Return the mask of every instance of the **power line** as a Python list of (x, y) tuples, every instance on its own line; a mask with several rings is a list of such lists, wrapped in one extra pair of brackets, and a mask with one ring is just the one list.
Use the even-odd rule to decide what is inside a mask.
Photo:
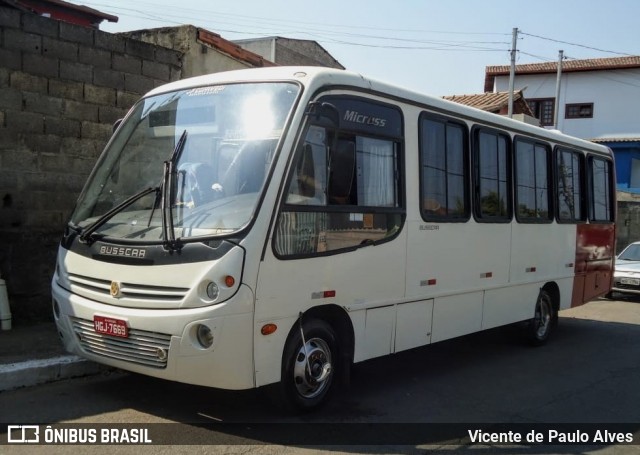
[[(103, 7), (121, 15), (157, 22), (163, 22), (179, 25), (181, 20), (205, 24), (219, 32), (258, 36), (263, 35), (282, 35), (293, 34), (311, 36), (321, 42), (342, 45), (385, 49), (450, 51), (493, 52), (508, 52), (508, 41), (474, 40), (450, 40), (424, 39), (363, 33), (354, 33), (354, 30), (375, 30), (379, 32), (391, 32), (399, 34), (442, 34), (464, 36), (509, 36), (509, 33), (456, 31), (374, 27), (364, 25), (328, 23), (320, 23), (308, 21), (290, 21), (283, 19), (225, 13), (209, 9), (193, 9), (163, 5), (163, 10), (179, 11), (179, 14), (165, 13), (157, 13), (158, 3), (140, 1), (136, 3), (137, 8), (129, 8), (100, 2), (88, 1), (96, 6)], [(521, 35), (561, 44), (568, 45), (605, 53), (627, 56), (631, 54), (609, 50), (520, 31)], [(553, 59), (519, 51), (523, 55), (527, 55), (545, 61), (553, 61)], [(294, 26), (308, 26), (303, 30), (289, 27)], [(152, 13), (138, 8), (148, 6)], [(390, 44), (395, 43), (414, 43), (415, 45)]]
[[(504, 51), (505, 48), (489, 47), (485, 45), (509, 45), (506, 41), (445, 40), (435, 40), (408, 38), (345, 32), (313, 28), (308, 28), (304, 30), (287, 30), (285, 34), (295, 34), (312, 36), (319, 41), (337, 44), (377, 48), (413, 50), (462, 51)], [(133, 8), (113, 7), (114, 12), (123, 16), (143, 19), (158, 22), (165, 22), (177, 24), (181, 23), (174, 19), (178, 18), (190, 20), (207, 21), (206, 16), (201, 15), (197, 18), (192, 18), (188, 16), (175, 16), (171, 19), (164, 19), (156, 14), (150, 14), (145, 11)], [(263, 33), (247, 32), (236, 29), (226, 29), (216, 25), (215, 30), (219, 32), (257, 35), (266, 34), (283, 34), (281, 30), (275, 32), (267, 19), (266, 23), (270, 28), (260, 25), (254, 25), (253, 29), (262, 29)], [(425, 44), (429, 46), (419, 46), (380, 44), (335, 39), (341, 36), (360, 39)]]
[[(357, 29), (409, 33), (432, 33), (441, 34), (460, 35), (511, 36), (507, 33), (491, 32), (464, 32), (460, 31), (390, 28), (349, 24), (322, 23), (296, 20), (295, 25), (313, 25), (334, 28), (345, 28), (351, 30)], [(197, 16), (182, 16), (197, 19), (201, 19), (205, 15), (214, 15), (218, 17), (228, 17), (245, 21), (250, 20), (271, 24), (282, 23), (289, 26), (292, 22), (284, 19), (274, 18), (266, 18), (262, 17), (227, 13), (202, 8), (198, 9), (179, 7), (172, 7), (168, 5), (162, 5), (163, 9), (173, 9), (182, 12), (192, 12)], [(112, 3), (108, 4), (91, 1), (85, 1), (85, 3), (89, 3), (112, 11), (117, 10), (124, 10), (135, 11), (143, 14), (147, 14), (141, 10), (115, 6)], [(146, 5), (155, 10), (160, 6), (156, 3), (138, 1), (136, 5)], [(129, 0), (125, 4), (130, 5)], [(173, 14), (172, 17), (178, 17)]]
[(633, 54), (624, 53), (615, 51), (607, 50), (585, 45), (577, 43), (574, 43), (556, 39), (545, 37), (539, 35), (531, 34), (524, 32), (519, 32), (524, 35), (540, 39), (557, 43), (569, 45), (596, 51), (605, 53), (609, 53), (614, 54), (626, 56), (633, 56)]

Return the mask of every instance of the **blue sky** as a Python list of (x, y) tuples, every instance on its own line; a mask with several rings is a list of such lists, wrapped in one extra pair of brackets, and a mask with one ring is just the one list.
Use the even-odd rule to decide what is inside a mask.
[(578, 0), (350, 0), (293, 1), (285, 0), (182, 0), (178, 2), (167, 0), (75, 0), (77, 2), (120, 17), (117, 24), (103, 22), (100, 29), (112, 32), (188, 24), (205, 28), (231, 40), (275, 35), (317, 41), (348, 69), (432, 95), (470, 94), (483, 92), (485, 66), (509, 64), (512, 29), (519, 28), (517, 64), (557, 60), (560, 48), (568, 58), (578, 59), (640, 55), (640, 0), (610, 0), (606, 2)]

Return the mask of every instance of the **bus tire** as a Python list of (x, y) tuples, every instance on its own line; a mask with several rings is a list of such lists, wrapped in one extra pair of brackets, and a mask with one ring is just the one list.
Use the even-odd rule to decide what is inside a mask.
[(302, 336), (297, 323), (284, 349), (280, 389), (287, 408), (299, 411), (312, 411), (326, 404), (336, 386), (339, 375), (339, 363), (338, 341), (334, 330), (327, 322), (317, 319), (310, 319), (302, 324), (306, 346), (303, 346)]
[(536, 302), (534, 317), (528, 322), (526, 332), (529, 343), (534, 346), (540, 346), (546, 343), (553, 329), (557, 323), (557, 315), (554, 307), (552, 298), (548, 292), (542, 289), (539, 294), (538, 298)]

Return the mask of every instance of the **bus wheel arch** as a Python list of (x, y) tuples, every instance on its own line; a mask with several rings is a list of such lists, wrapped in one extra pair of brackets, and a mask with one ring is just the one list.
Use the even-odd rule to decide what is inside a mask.
[(287, 408), (302, 411), (311, 411), (325, 404), (338, 386), (348, 380), (353, 355), (354, 337), (352, 325), (345, 311), (336, 304), (313, 308), (301, 315), (300, 319), (295, 322), (288, 335), (283, 349), (281, 378), (278, 394)]
[(340, 342), (341, 357), (340, 360), (343, 365), (342, 372), (342, 376), (343, 383), (348, 383), (349, 377), (350, 366), (353, 361), (355, 345), (355, 338), (353, 324), (346, 311), (341, 307), (332, 304), (330, 305), (325, 305), (312, 308), (303, 314), (303, 318), (316, 319), (323, 320), (333, 327)]
[(558, 323), (558, 313), (560, 305), (559, 298), (560, 294), (556, 283), (551, 282), (546, 284), (541, 288), (535, 303), (534, 317), (529, 320), (526, 326), (526, 333), (529, 343), (535, 346), (541, 346), (547, 342), (552, 332), (556, 327)]
[(557, 327), (558, 323), (558, 316), (560, 308), (560, 290), (556, 282), (549, 282), (544, 285), (542, 289), (549, 294), (551, 298), (553, 311), (552, 318), (552, 328)]

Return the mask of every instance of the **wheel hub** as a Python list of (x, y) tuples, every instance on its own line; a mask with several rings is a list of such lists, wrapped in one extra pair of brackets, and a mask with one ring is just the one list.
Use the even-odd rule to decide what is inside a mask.
[(328, 344), (323, 340), (318, 338), (314, 338), (307, 341), (306, 345), (300, 347), (296, 359), (293, 370), (294, 378), (294, 382), (299, 394), (306, 398), (312, 398), (320, 394), (328, 385), (332, 377), (331, 353)]

